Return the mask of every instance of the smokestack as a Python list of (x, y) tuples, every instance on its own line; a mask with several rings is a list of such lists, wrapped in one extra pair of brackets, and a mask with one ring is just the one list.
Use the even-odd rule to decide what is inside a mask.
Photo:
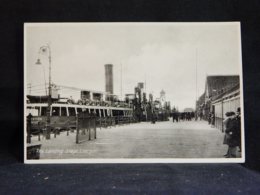
[(113, 65), (111, 64), (105, 64), (105, 79), (106, 81), (105, 86), (106, 84), (105, 88), (106, 92), (110, 94), (113, 94)]

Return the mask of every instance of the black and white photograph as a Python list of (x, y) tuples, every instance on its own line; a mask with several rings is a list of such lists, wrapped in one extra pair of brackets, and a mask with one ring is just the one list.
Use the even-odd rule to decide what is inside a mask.
[(202, 163), (240, 163), (245, 161), (243, 90), (242, 59), (241, 46), (241, 31), (239, 22), (163, 23), (24, 23), (24, 163)]

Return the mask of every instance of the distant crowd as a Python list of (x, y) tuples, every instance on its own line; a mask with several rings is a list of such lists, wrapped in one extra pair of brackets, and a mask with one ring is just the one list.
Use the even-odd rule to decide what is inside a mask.
[(172, 116), (173, 122), (177, 121), (175, 122), (184, 121), (190, 121), (194, 119), (195, 117), (195, 113), (193, 112), (179, 112), (175, 111), (171, 113), (171, 118)]

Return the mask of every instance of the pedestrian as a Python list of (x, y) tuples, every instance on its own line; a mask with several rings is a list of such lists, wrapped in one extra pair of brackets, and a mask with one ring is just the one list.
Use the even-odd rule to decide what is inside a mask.
[[(226, 133), (227, 125), (228, 121), (231, 120), (230, 115), (231, 117), (231, 113), (230, 112), (226, 112), (225, 114), (225, 118), (223, 119), (224, 133), (225, 133), (223, 143), (224, 144), (228, 145), (228, 140), (230, 137), (228, 133)], [(229, 156), (229, 147), (227, 151), (227, 153), (223, 156), (225, 157)]]
[(178, 113), (176, 112), (174, 112), (172, 113), (173, 123), (176, 119), (176, 122), (178, 122)]
[(155, 115), (152, 111), (151, 118), (152, 125), (153, 124), (155, 124), (156, 120)]
[(203, 115), (202, 110), (199, 114), (200, 121), (201, 119), (202, 121)]
[(213, 111), (211, 114), (211, 127), (214, 127), (215, 123), (215, 116)]
[(236, 119), (235, 117), (236, 121), (236, 125), (237, 139), (236, 137), (238, 145), (239, 149), (238, 152), (241, 152), (241, 118), (240, 113), (241, 115), (240, 107), (238, 107), (237, 110), (236, 115)]
[(236, 116), (234, 112), (230, 112), (230, 120), (227, 121), (225, 133), (227, 134), (227, 138), (228, 152), (226, 157), (229, 158), (235, 158), (236, 156), (236, 148), (238, 145), (238, 136)]
[(211, 112), (209, 112), (208, 117), (208, 123), (210, 126), (211, 122)]

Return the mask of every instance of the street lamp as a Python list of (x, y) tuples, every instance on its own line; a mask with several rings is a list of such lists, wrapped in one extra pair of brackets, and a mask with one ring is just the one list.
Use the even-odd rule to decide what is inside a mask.
[[(50, 126), (51, 112), (50, 114), (52, 101), (51, 98), (51, 50), (49, 44), (46, 45), (42, 46), (39, 49), (39, 55), (42, 54), (48, 54), (49, 64), (49, 78), (48, 95), (48, 101), (47, 112), (46, 129), (47, 133), (46, 135), (46, 139), (50, 139), (51, 128)], [(40, 57), (39, 59), (38, 57), (36, 64), (37, 65), (41, 65)]]

